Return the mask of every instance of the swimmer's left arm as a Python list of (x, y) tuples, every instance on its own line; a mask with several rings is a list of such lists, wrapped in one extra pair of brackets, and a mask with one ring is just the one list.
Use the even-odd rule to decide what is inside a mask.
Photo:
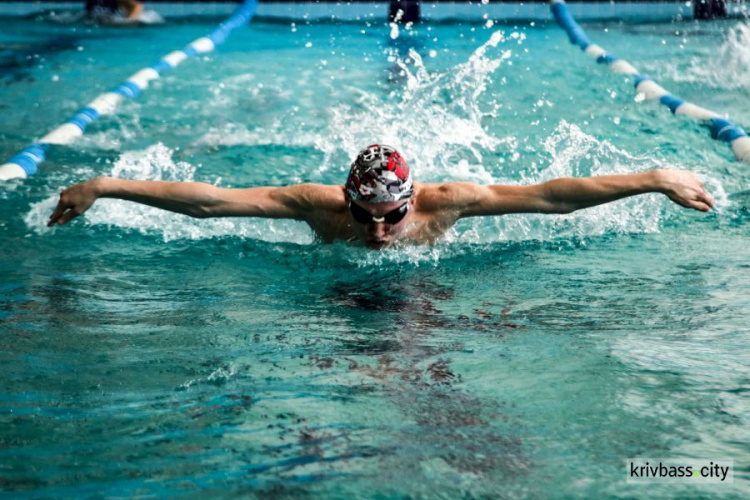
[(695, 175), (687, 171), (655, 170), (641, 173), (577, 178), (560, 178), (540, 184), (525, 186), (500, 185), (482, 186), (470, 183), (456, 183), (451, 188), (453, 194), (448, 196), (460, 212), (459, 217), (466, 217), (484, 215), (499, 215), (511, 213), (554, 213), (563, 214), (590, 207), (641, 194), (656, 192), (664, 194), (681, 206), (701, 211), (708, 211), (715, 203), (709, 193), (704, 189), (703, 184)]

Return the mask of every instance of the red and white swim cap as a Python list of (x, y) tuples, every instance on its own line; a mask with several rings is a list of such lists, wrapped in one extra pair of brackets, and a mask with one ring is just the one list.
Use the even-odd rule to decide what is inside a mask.
[(408, 165), (395, 148), (385, 145), (374, 144), (360, 151), (352, 165), (346, 183), (347, 196), (352, 200), (365, 201), (376, 203), (394, 202), (410, 198), (413, 193), (413, 184)]

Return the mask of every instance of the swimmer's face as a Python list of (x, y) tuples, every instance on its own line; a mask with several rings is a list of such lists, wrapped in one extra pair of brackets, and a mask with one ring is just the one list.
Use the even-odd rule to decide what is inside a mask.
[[(351, 225), (356, 235), (367, 247), (375, 249), (382, 249), (390, 246), (399, 239), (406, 228), (414, 205), (414, 198), (412, 195), (411, 199), (394, 202), (382, 203), (375, 203), (351, 200), (350, 215)], [(389, 223), (385, 221), (379, 222), (372, 219), (382, 218), (390, 220), (404, 213), (403, 219), (394, 223)]]

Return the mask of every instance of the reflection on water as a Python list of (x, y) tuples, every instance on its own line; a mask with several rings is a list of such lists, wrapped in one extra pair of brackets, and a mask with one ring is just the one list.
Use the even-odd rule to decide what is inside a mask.
[[(349, 362), (345, 369), (364, 376), (363, 383), (385, 386), (385, 394), (402, 413), (403, 422), (413, 422), (417, 427), (406, 426), (396, 441), (404, 445), (397, 452), (413, 458), (406, 468), (421, 467), (422, 461), (442, 464), (443, 472), (450, 471), (454, 474), (508, 474), (522, 472), (528, 465), (519, 439), (498, 430), (496, 423), (505, 419), (496, 403), (482, 400), (465, 389), (460, 376), (451, 367), (451, 353), (465, 349), (461, 341), (435, 342), (433, 335), (435, 329), (461, 329), (473, 320), (464, 314), (454, 320), (439, 308), (439, 302), (455, 300), (455, 289), (430, 280), (402, 281), (397, 273), (372, 273), (363, 284), (340, 281), (331, 287), (330, 300), (337, 307), (333, 309), (339, 316), (346, 315), (346, 321), (380, 327), (366, 341), (342, 346), (347, 356), (340, 361), (333, 357), (313, 359), (317, 366), (322, 369)], [(483, 309), (475, 309), (476, 325), (493, 330), (499, 322), (485, 322), (495, 316)], [(387, 348), (381, 343), (383, 338), (388, 339)], [(373, 346), (368, 340), (373, 337), (377, 339)], [(390, 323), (390, 327), (380, 323)]]

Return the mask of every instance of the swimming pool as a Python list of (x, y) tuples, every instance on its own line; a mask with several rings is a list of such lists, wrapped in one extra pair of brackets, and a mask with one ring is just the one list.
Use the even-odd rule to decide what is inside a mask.
[[(227, 495), (350, 497), (548, 497), (740, 496), (748, 488), (750, 300), (748, 169), (694, 122), (672, 116), (662, 106), (636, 102), (630, 83), (583, 58), (554, 24), (432, 24), (401, 31), (395, 40), (383, 24), (255, 23), (234, 33), (218, 52), (182, 64), (113, 116), (99, 119), (73, 147), (54, 147), (37, 175), (0, 190), (2, 249), (0, 486), (9, 495), (46, 496)], [(565, 216), (519, 216), (464, 221), (439, 245), (374, 252), (354, 246), (316, 244), (304, 224), (236, 219), (197, 220), (107, 199), (67, 228), (43, 228), (60, 188), (96, 175), (201, 181), (226, 186), (342, 181), (354, 153), (375, 139), (400, 148), (419, 180), (530, 183), (559, 176), (631, 172), (660, 167), (690, 168), (703, 176), (719, 207), (709, 215), (682, 211), (661, 197), (643, 196)], [(0, 155), (5, 159), (73, 114), (81, 105), (160, 56), (212, 30), (214, 21), (193, 21), (132, 30), (1, 20)], [(638, 24), (586, 23), (589, 37), (648, 72), (679, 96), (750, 123), (750, 25), (733, 21)], [(735, 459), (732, 485), (628, 485), (624, 461), (637, 456)]]

